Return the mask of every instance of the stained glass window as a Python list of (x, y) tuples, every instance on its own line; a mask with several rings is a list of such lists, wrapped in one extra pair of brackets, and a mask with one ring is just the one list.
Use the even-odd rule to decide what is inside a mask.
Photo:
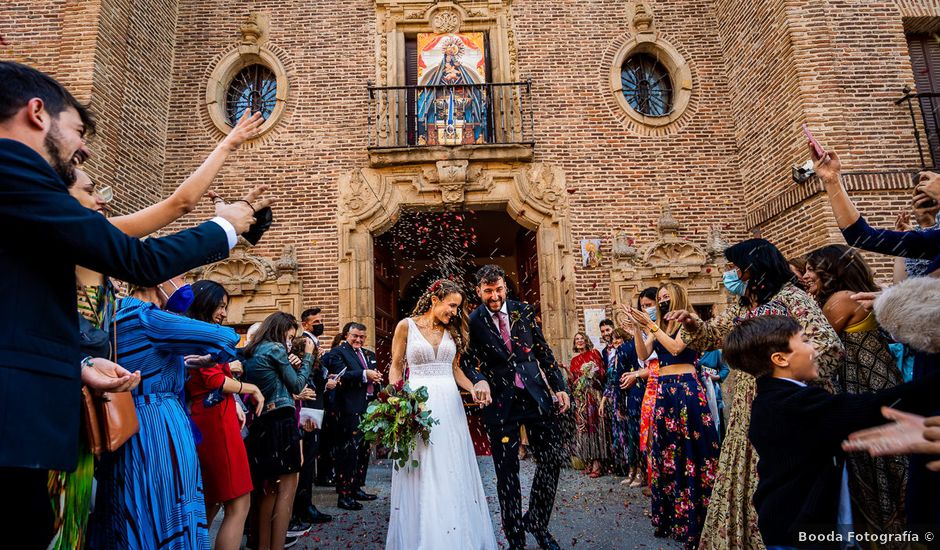
[(649, 116), (665, 116), (671, 113), (673, 105), (673, 88), (668, 71), (654, 56), (644, 53), (640, 53), (629, 56), (622, 66), (621, 75), (622, 92), (631, 107), (639, 113)]
[(271, 115), (276, 105), (277, 84), (275, 74), (268, 68), (260, 64), (254, 64), (246, 67), (237, 73), (229, 85), (226, 97), (226, 119), (231, 126), (235, 125), (246, 109), (250, 109), (252, 113), (260, 111), (265, 120)]

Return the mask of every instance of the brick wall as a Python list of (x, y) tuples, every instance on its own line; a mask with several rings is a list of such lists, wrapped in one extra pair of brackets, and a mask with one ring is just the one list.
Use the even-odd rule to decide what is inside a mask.
[(67, 86), (79, 100), (89, 103), (98, 120), (98, 135), (90, 142), (93, 156), (87, 168), (94, 179), (117, 189), (115, 207), (118, 212), (137, 210), (160, 199), (166, 136), (166, 122), (170, 93), (170, 81), (175, 49), (176, 21), (176, 0), (69, 0), (56, 2), (16, 1), (5, 3), (2, 12), (5, 18), (10, 15), (10, 24), (3, 27), (5, 57), (27, 63), (54, 76)]
[[(940, 16), (940, 1), (906, 1), (704, 0), (650, 2), (657, 31), (678, 49), (693, 68), (693, 102), (680, 130), (663, 136), (639, 135), (625, 125), (610, 98), (608, 75), (617, 46), (629, 38), (628, 12), (622, 1), (516, 0), (511, 6), (520, 77), (533, 78), (536, 160), (561, 166), (566, 173), (572, 217), (572, 250), (578, 250), (581, 238), (604, 238), (602, 253), (609, 258), (612, 233), (626, 230), (642, 247), (655, 241), (661, 202), (669, 201), (686, 237), (703, 246), (710, 227), (718, 226), (729, 243), (741, 240), (757, 227), (789, 256), (840, 239), (823, 194), (798, 187), (790, 180), (790, 166), (807, 158), (799, 124), (807, 122), (826, 145), (841, 153), (847, 171), (889, 171), (895, 175), (868, 176), (851, 191), (874, 225), (890, 227), (909, 196), (897, 174), (917, 167), (916, 153), (906, 110), (892, 103), (913, 80), (904, 37), (904, 17)], [(274, 185), (277, 221), (257, 253), (276, 258), (285, 244), (296, 245), (306, 304), (324, 306), (328, 334), (337, 329), (337, 233), (335, 222), (338, 176), (367, 163), (367, 80), (375, 79), (376, 36), (374, 2), (355, 0), (342, 3), (258, 1), (249, 5), (191, 0), (79, 1), (39, 2), (18, 0), (3, 6), (13, 23), (5, 33), (4, 54), (51, 72), (93, 103), (102, 123), (91, 170), (102, 180), (118, 187), (122, 210), (145, 205), (166, 195), (200, 164), (216, 143), (202, 113), (211, 62), (235, 45), (248, 10), (268, 12), (270, 25), (266, 41), (283, 51), (293, 69), (288, 112), (274, 136), (254, 148), (238, 152), (220, 173), (216, 189), (226, 197), (237, 197), (256, 182)], [(609, 259), (596, 269), (576, 268), (578, 307), (606, 306), (609, 296)], [(207, 218), (212, 211), (207, 203), (176, 227)], [(890, 262), (875, 257), (882, 278)]]
[[(290, 83), (289, 111), (275, 136), (258, 147), (236, 152), (217, 178), (215, 190), (227, 198), (237, 198), (254, 184), (270, 183), (278, 203), (274, 208), (276, 223), (253, 253), (277, 258), (286, 244), (295, 245), (306, 304), (322, 306), (328, 336), (339, 329), (336, 206), (339, 175), (367, 164), (367, 80), (375, 78), (375, 13), (371, 0), (344, 1), (341, 10), (332, 2), (251, 2), (250, 10), (270, 13), (269, 44), (283, 50), (297, 73)], [(234, 10), (230, 4), (185, 0), (180, 2), (177, 44), (178, 54), (174, 68), (167, 151), (166, 193), (180, 183), (210, 153), (216, 142), (195, 109), (202, 109), (206, 92), (206, 72), (214, 58), (239, 43), (239, 27), (248, 15), (248, 6)], [(182, 221), (190, 224), (210, 216), (210, 205), (206, 204)]]
[[(657, 31), (679, 51), (692, 67), (694, 112), (679, 132), (663, 136), (645, 136), (629, 130), (617, 119), (621, 112), (610, 105), (608, 76), (617, 45), (629, 35), (629, 15), (623, 2), (608, 1), (547, 3), (540, 0), (518, 0), (512, 4), (521, 75), (533, 77), (534, 87), (536, 159), (564, 167), (569, 187), (577, 191), (568, 197), (571, 203), (573, 249), (578, 255), (582, 238), (602, 238), (603, 261), (600, 268), (581, 268), (579, 259), (576, 272), (578, 313), (583, 323), (583, 308), (606, 307), (610, 302), (609, 272), (613, 232), (625, 231), (634, 237), (639, 248), (653, 243), (659, 236), (656, 230), (662, 201), (670, 201), (675, 218), (683, 225), (681, 235), (704, 247), (710, 226), (717, 225), (731, 243), (744, 237), (744, 191), (736, 164), (735, 129), (728, 97), (729, 89), (714, 12), (707, 1), (651, 2)], [(558, 275), (542, 274), (546, 279)]]
[[(880, 172), (884, 174), (849, 176), (846, 184), (862, 212), (874, 226), (892, 228), (898, 210), (909, 207), (909, 177), (902, 172), (912, 172), (920, 166), (907, 106), (894, 104), (904, 86), (914, 83), (905, 37), (904, 17), (940, 16), (938, 2), (885, 2), (863, 1), (818, 3), (801, 1), (740, 2), (733, 0), (717, 0), (714, 4), (721, 23), (719, 27), (734, 106), (742, 178), (747, 185), (748, 228), (760, 226), (763, 236), (777, 242), (787, 255), (802, 253), (828, 242), (842, 242), (826, 199), (812, 183), (802, 190), (790, 180), (790, 166), (808, 159), (799, 125), (806, 121), (823, 144), (840, 154), (845, 172)], [(892, 260), (878, 255), (868, 255), (880, 279), (889, 280)]]

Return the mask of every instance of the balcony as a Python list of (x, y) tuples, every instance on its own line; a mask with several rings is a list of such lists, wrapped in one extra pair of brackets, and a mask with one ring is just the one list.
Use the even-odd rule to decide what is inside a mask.
[(374, 167), (447, 160), (527, 161), (532, 159), (534, 145), (533, 136), (533, 110), (531, 104), (531, 81), (519, 82), (465, 85), (399, 86), (376, 87), (369, 84), (369, 146), (370, 164)]
[[(917, 93), (906, 87), (903, 91), (905, 95), (894, 102), (898, 105), (906, 102), (910, 115), (922, 169), (935, 168), (940, 164), (940, 93), (931, 92)], [(914, 104), (918, 105), (922, 119), (919, 122)], [(921, 136), (921, 129), (925, 135)]]

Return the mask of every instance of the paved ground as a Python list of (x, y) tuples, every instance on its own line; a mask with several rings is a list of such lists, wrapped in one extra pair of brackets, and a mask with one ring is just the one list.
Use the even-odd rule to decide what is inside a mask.
[[(592, 550), (646, 548), (681, 548), (675, 541), (654, 538), (648, 516), (649, 499), (643, 496), (640, 489), (632, 489), (619, 484), (620, 479), (608, 476), (592, 480), (575, 470), (565, 469), (561, 473), (558, 495), (551, 523), (551, 530), (563, 548), (582, 548)], [(378, 494), (379, 500), (365, 504), (363, 511), (353, 512), (336, 509), (336, 496), (331, 489), (316, 487), (314, 502), (321, 510), (334, 516), (334, 520), (326, 525), (316, 526), (294, 547), (310, 550), (357, 549), (380, 549), (384, 547), (389, 511), (389, 498), (391, 467), (387, 460), (370, 466), (366, 490)], [(494, 525), (500, 525), (493, 464), (490, 457), (479, 457), (479, 462)], [(534, 469), (533, 461), (527, 460), (522, 463), (521, 476), (524, 494), (524, 509)], [(506, 542), (501, 532), (496, 535), (501, 548), (506, 548)], [(528, 548), (538, 548), (530, 535)]]

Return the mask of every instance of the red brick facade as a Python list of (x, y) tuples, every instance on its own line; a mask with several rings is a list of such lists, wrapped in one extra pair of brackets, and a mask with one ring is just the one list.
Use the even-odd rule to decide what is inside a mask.
[[(614, 232), (626, 231), (642, 246), (653, 242), (661, 203), (668, 201), (682, 226), (681, 235), (704, 247), (710, 227), (719, 227), (728, 243), (745, 238), (757, 229), (791, 255), (840, 239), (825, 200), (814, 182), (798, 187), (790, 178), (790, 166), (807, 159), (800, 124), (807, 122), (823, 143), (838, 151), (848, 172), (889, 172), (847, 177), (847, 184), (873, 225), (890, 226), (897, 211), (907, 206), (908, 173), (919, 165), (908, 111), (893, 102), (913, 80), (904, 30), (925, 22), (911, 17), (940, 17), (939, 1), (688, 0), (648, 2), (658, 33), (678, 50), (692, 68), (692, 99), (679, 128), (662, 136), (634, 132), (612, 99), (607, 77), (617, 48), (631, 37), (629, 12), (622, 1), (515, 0), (511, 10), (519, 77), (533, 79), (535, 161), (561, 166), (567, 176), (574, 250), (582, 238), (601, 238), (608, 259)], [(100, 120), (91, 170), (98, 179), (117, 187), (121, 209), (139, 208), (171, 192), (215, 146), (211, 124), (203, 114), (208, 76), (219, 56), (237, 44), (247, 7), (220, 2), (139, 0), (132, 3), (101, 0), (45, 2), (14, 0), (2, 8), (14, 21), (4, 32), (3, 57), (26, 61), (55, 75), (92, 104)], [(337, 328), (337, 183), (341, 174), (367, 165), (367, 81), (376, 79), (377, 38), (375, 2), (368, 0), (340, 2), (252, 2), (250, 7), (271, 17), (265, 40), (284, 53), (293, 70), (287, 113), (269, 139), (234, 156), (217, 179), (220, 194), (234, 198), (256, 183), (272, 183), (277, 222), (258, 249), (261, 255), (276, 258), (286, 243), (296, 246), (305, 303), (323, 306), (329, 334)], [(577, 304), (581, 307), (605, 307), (610, 300), (609, 259), (599, 268), (576, 270)], [(875, 259), (881, 277), (887, 280), (889, 260)], [(210, 208), (205, 204), (188, 222), (207, 217)]]

